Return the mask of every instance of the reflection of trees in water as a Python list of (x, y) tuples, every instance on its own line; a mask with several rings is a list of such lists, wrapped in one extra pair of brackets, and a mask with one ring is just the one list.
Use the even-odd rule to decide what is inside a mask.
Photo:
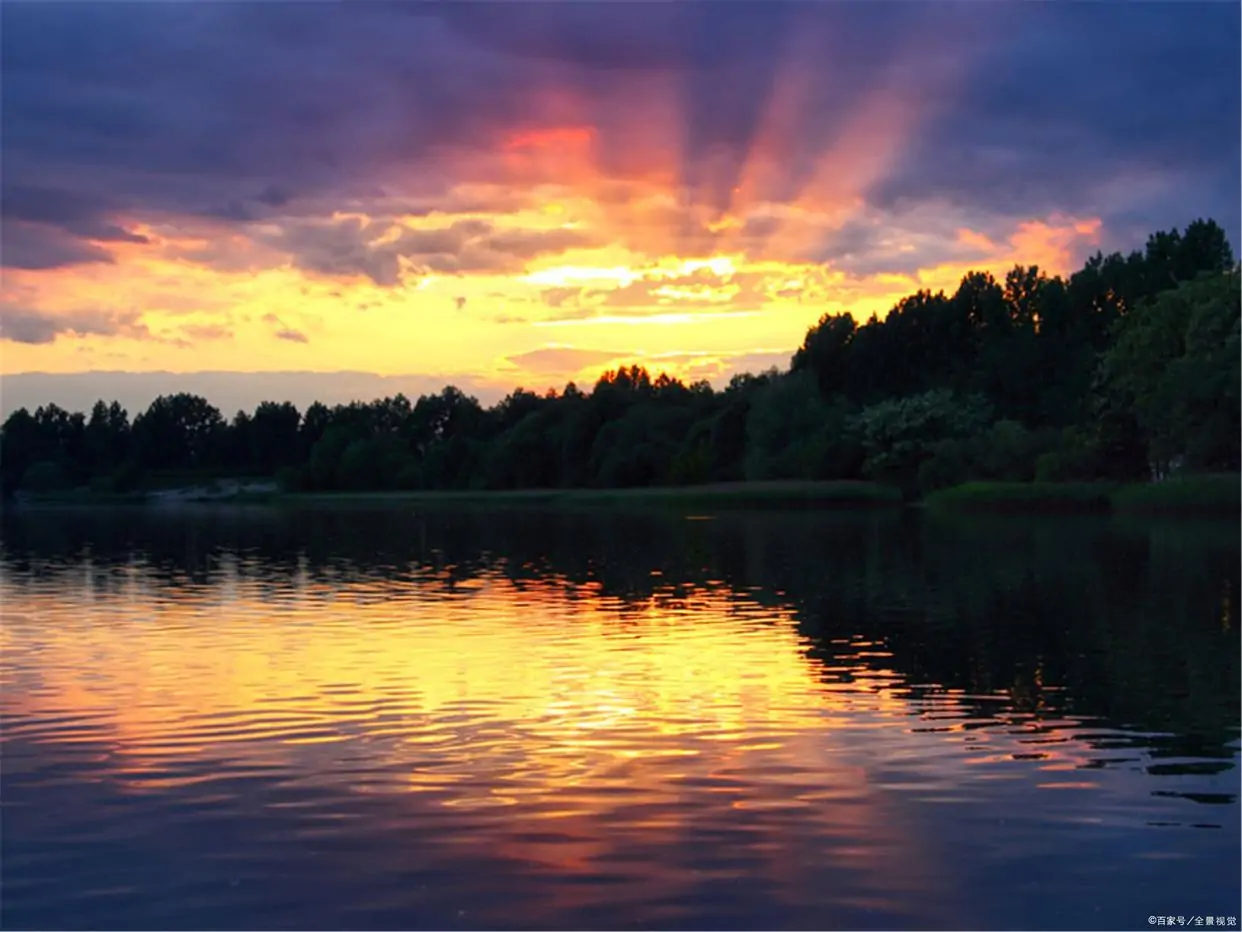
[[(753, 601), (792, 606), (826, 678), (863, 664), (900, 673), (915, 694), (953, 689), (972, 694), (1004, 692), (1006, 711), (1102, 718), (1104, 723), (1166, 735), (1135, 738), (1159, 755), (1232, 756), (1227, 744), (1237, 737), (1239, 533), (1227, 524), (1076, 519), (944, 519), (892, 513), (735, 512), (704, 520), (637, 511), (541, 512), (518, 509), (441, 511), (394, 507), (324, 510), (206, 509), (183, 512), (50, 512), (4, 516), (4, 552), (11, 579), (35, 578), (60, 568), (80, 573), (82, 559), (90, 559), (92, 586), (121, 592), (132, 581), (126, 567), (141, 562), (153, 584), (166, 587), (211, 586), (234, 575), (259, 584), (273, 597), (293, 591), (329, 594), (342, 583), (386, 581), (457, 591), (482, 572), (501, 572), (518, 586), (553, 576), (563, 580), (567, 598), (587, 593), (617, 600), (619, 622), (627, 603), (681, 600), (693, 586), (724, 585)], [(890, 656), (859, 656), (858, 640), (881, 642)], [(979, 701), (978, 715), (990, 715), (996, 703)]]
[[(1236, 624), (1221, 628), (1222, 594), (1238, 577), (1237, 531), (1201, 526), (1125, 526), (1102, 521), (1010, 522), (925, 522), (904, 546), (889, 549), (885, 571), (868, 576), (882, 582), (862, 595), (826, 591), (803, 617), (809, 631), (831, 630), (843, 617), (884, 638), (897, 668), (914, 682), (931, 682), (977, 694), (1005, 690), (1013, 708), (1077, 717), (1098, 716), (1113, 724), (1177, 735), (1143, 740), (1163, 754), (1231, 754), (1223, 745), (1236, 736), (1238, 678)], [(980, 703), (979, 715), (989, 715), (990, 704)]]

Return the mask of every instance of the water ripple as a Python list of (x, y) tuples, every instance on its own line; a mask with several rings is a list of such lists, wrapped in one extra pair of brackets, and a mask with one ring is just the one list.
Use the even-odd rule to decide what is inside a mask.
[[(204, 576), (171, 575), (141, 558), (109, 571), (88, 559), (0, 564), (6, 926), (418, 927), (727, 926), (805, 927), (968, 926), (998, 921), (1006, 895), (1041, 908), (1027, 884), (1055, 874), (1065, 897), (1111, 894), (1146, 877), (1147, 863), (1201, 877), (1205, 862), (1236, 863), (1238, 775), (1235, 748), (1213, 756), (1194, 752), (1180, 735), (1125, 727), (1062, 702), (1057, 682), (1042, 682), (1034, 699), (1012, 687), (960, 689), (915, 675), (900, 665), (899, 645), (872, 634), (811, 638), (785, 589), (728, 585), (714, 574), (695, 582), (655, 569), (645, 596), (621, 598), (532, 561), (366, 565), (340, 559), (314, 580), (302, 570), (276, 580), (257, 552), (217, 552)], [(1095, 873), (1098, 864), (1125, 862), (1125, 877)]]

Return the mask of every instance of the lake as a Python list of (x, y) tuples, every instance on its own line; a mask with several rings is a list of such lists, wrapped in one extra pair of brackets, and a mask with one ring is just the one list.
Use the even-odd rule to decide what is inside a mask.
[(882, 512), (741, 511), (691, 515), (631, 510), (425, 510), (395, 503), (387, 507), (203, 508), (5, 512), (1, 555), (3, 922), (4, 928), (558, 928), (995, 928), (1149, 928), (1149, 917), (1239, 917), (1239, 529), (1236, 521), (1126, 521), (1116, 518), (958, 519), (898, 510)]

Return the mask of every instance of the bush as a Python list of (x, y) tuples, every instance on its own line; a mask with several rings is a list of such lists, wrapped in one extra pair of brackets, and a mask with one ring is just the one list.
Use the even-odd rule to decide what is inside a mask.
[(276, 472), (276, 480), (281, 490), (288, 492), (299, 492), (313, 490), (309, 482), (306, 469), (287, 465)]
[(669, 467), (668, 482), (672, 485), (687, 485), (705, 483), (711, 479), (712, 461), (710, 446), (705, 442), (684, 446), (674, 457)]
[(970, 478), (970, 465), (968, 461), (964, 444), (957, 441), (945, 441), (938, 445), (933, 456), (921, 465), (918, 472), (918, 484), (920, 492), (924, 495), (965, 482)]
[(1035, 479), (1039, 482), (1056, 482), (1089, 481), (1099, 477), (1101, 471), (1100, 458), (1096, 447), (1082, 431), (1071, 428), (1064, 433), (1057, 448), (1041, 454), (1035, 459)]
[(1035, 439), (1023, 425), (1013, 420), (1002, 420), (995, 423), (981, 439), (981, 472), (989, 478), (1013, 482), (1029, 481), (1034, 478), (1038, 452), (1035, 447)]
[(113, 494), (117, 491), (114, 479), (110, 476), (96, 476), (91, 479), (89, 483), (89, 489), (92, 494), (99, 495), (108, 495)]
[(407, 491), (421, 489), (423, 485), (422, 469), (417, 460), (411, 454), (400, 459), (396, 474), (396, 488)]
[(128, 459), (114, 470), (111, 477), (113, 490), (118, 493), (132, 492), (141, 488), (146, 480), (146, 475), (136, 462)]
[(60, 463), (53, 461), (42, 461), (31, 464), (25, 471), (21, 481), (21, 487), (29, 491), (39, 493), (59, 491), (64, 490), (70, 487), (69, 477)]
[[(978, 396), (961, 396), (947, 390), (935, 390), (916, 395), (886, 401), (867, 407), (851, 420), (866, 454), (862, 472), (866, 478), (898, 484), (908, 495), (917, 490), (922, 465), (934, 457), (941, 444), (947, 441), (967, 441), (982, 434), (989, 422), (990, 408), (986, 401)], [(934, 474), (938, 466), (928, 471)]]
[(808, 371), (799, 371), (772, 380), (757, 392), (750, 406), (746, 422), (747, 450), (745, 458), (745, 477), (750, 480), (823, 478), (827, 471), (830, 435), (838, 435), (844, 428), (844, 417), (840, 410), (828, 405), (821, 395), (813, 375)]

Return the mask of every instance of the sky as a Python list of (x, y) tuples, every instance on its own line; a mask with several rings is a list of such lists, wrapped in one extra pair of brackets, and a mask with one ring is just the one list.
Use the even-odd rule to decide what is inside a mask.
[(75, 3), (11, 0), (0, 8), (0, 402), (6, 410), (47, 401), (82, 410), (102, 395), (138, 409), (160, 392), (195, 390), (230, 412), (268, 398), (337, 401), (433, 391), (450, 382), (489, 402), (512, 390), (590, 383), (605, 369), (634, 362), (693, 381), (784, 365), (819, 316), (845, 310), (864, 320), (919, 288), (952, 290), (968, 269), (1002, 274), (1018, 262), (1067, 273), (1093, 252), (1141, 248), (1148, 234), (1211, 216), (1240, 244), (1240, 23), (1237, 3), (778, 2), (610, 3)]

